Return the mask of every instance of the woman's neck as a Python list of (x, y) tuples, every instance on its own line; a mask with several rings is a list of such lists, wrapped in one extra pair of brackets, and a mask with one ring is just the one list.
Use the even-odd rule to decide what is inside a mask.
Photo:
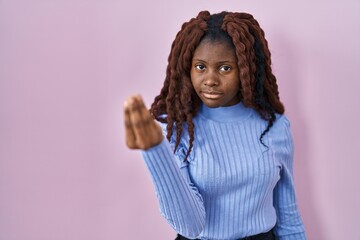
[(211, 108), (205, 105), (206, 104), (201, 104), (199, 111), (199, 114), (205, 117), (205, 118), (220, 122), (237, 122), (246, 120), (254, 111), (252, 108), (245, 107), (242, 102), (239, 103), (231, 106), (223, 107)]

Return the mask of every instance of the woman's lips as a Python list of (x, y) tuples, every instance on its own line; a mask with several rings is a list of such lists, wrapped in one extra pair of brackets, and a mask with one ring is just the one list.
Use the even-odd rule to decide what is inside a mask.
[(210, 99), (214, 99), (212, 100), (219, 99), (222, 95), (222, 93), (218, 92), (212, 92), (202, 91), (201, 93), (205, 98)]

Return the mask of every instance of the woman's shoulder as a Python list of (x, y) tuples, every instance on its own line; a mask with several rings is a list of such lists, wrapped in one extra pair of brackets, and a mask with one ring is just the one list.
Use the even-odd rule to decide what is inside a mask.
[(273, 142), (282, 143), (287, 142), (291, 143), (292, 141), (292, 136), (291, 132), (290, 121), (288, 117), (284, 114), (276, 114), (276, 119), (273, 125), (270, 130), (270, 136)]
[(276, 119), (273, 125), (274, 128), (276, 129), (276, 128), (280, 130), (280, 129), (287, 130), (285, 129), (290, 129), (290, 121), (288, 117), (284, 114), (276, 114)]
[[(290, 121), (286, 115), (287, 114), (283, 114), (275, 113), (275, 120), (273, 123), (272, 128), (276, 128), (274, 129), (281, 128), (289, 128), (290, 126)], [(252, 122), (260, 122), (265, 125), (269, 124), (268, 123), (268, 120), (265, 119), (260, 116), (260, 114), (253, 109), (253, 113), (249, 119), (248, 120)]]
[(286, 114), (280, 114), (276, 113), (275, 115), (276, 117), (276, 121), (275, 119), (274, 125), (275, 127), (275, 125), (285, 127), (290, 127), (290, 121)]

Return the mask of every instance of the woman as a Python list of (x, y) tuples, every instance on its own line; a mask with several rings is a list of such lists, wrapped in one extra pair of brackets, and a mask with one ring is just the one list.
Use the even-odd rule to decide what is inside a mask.
[[(304, 229), (296, 204), (293, 176), (293, 145), (289, 122), (284, 113), (284, 107), (280, 101), (276, 78), (272, 73), (270, 52), (263, 31), (251, 14), (226, 12), (211, 15), (206, 11), (201, 11), (198, 16), (183, 24), (172, 45), (163, 88), (154, 101), (149, 113), (139, 95), (131, 97), (124, 103), (125, 112), (126, 142), (131, 149), (142, 149), (143, 157), (153, 178), (162, 214), (178, 234), (177, 239), (246, 239), (269, 240), (273, 239), (288, 240), (306, 239)], [(162, 124), (155, 123), (155, 119)]]

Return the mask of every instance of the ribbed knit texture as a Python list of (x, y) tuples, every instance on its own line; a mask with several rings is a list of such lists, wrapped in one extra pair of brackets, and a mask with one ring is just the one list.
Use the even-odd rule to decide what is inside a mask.
[[(173, 152), (175, 141), (175, 133), (169, 143), (166, 139), (158, 145), (142, 152), (154, 182), (162, 214), (176, 231), (182, 235), (191, 238), (226, 240), (237, 239), (269, 231), (275, 226), (275, 232), (279, 240), (302, 240), (306, 239), (302, 222), (297, 207), (295, 196), (293, 177), (293, 145), (288, 118), (283, 115), (277, 115), (277, 119), (273, 126), (263, 139), (266, 146), (262, 145), (259, 140), (261, 134), (268, 124), (252, 109), (244, 107), (242, 103), (229, 107), (209, 108), (202, 104), (199, 114), (194, 118), (195, 130), (195, 137), (194, 146), (187, 162), (183, 161), (189, 145), (189, 137), (185, 126), (180, 144), (175, 154)], [(166, 136), (166, 125), (162, 125)]]

